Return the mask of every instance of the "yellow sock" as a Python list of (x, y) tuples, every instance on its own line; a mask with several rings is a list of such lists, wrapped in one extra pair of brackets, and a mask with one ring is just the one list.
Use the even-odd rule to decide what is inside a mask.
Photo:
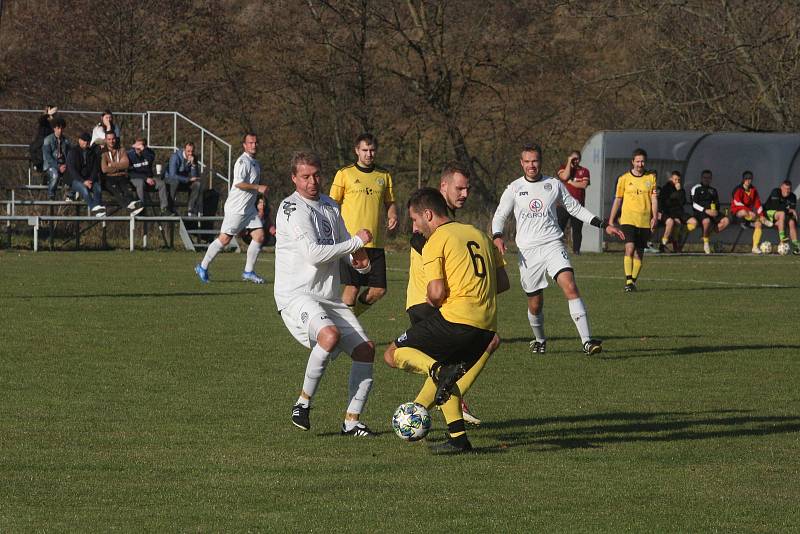
[(633, 261), (632, 257), (630, 257), (626, 255), (623, 260), (624, 269), (626, 277), (626, 280), (630, 280), (632, 275), (632, 269)]
[(638, 278), (642, 267), (642, 259), (634, 257), (632, 261), (632, 278), (635, 282)]
[(669, 237), (666, 233), (663, 237), (662, 235), (661, 241), (662, 245), (667, 245), (669, 241)]
[(431, 368), (436, 361), (432, 358), (420, 351), (416, 349), (408, 347), (401, 347), (396, 349), (394, 355), (395, 365), (399, 368), (407, 371), (425, 375), (429, 375)]
[(433, 409), (436, 389), (436, 385), (429, 376), (425, 381), (420, 391), (414, 401), (429, 410)]
[(686, 227), (688, 232), (691, 232), (696, 229), (697, 225), (693, 223), (687, 223)]
[(760, 227), (754, 229), (753, 238), (753, 248), (757, 248), (760, 242), (762, 235), (762, 230)]
[(710, 242), (710, 237), (704, 236), (703, 235), (702, 239), (704, 243), (705, 244), (711, 243)]
[(462, 394), (466, 394), (486, 364), (490, 356), (490, 352), (484, 352), (477, 362), (470, 368), (468, 372), (457, 381), (457, 385)]
[[(466, 433), (463, 424), (463, 414), (461, 406), (461, 400), (462, 394), (458, 387), (455, 387), (451, 393), (451, 395), (447, 402), (441, 406), (442, 412), (448, 427), (450, 437), (455, 438)], [(460, 421), (460, 424), (452, 425), (452, 423)]]

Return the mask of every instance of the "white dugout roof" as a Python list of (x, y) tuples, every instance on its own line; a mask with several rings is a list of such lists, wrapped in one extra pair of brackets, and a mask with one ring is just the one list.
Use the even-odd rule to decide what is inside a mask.
[[(587, 190), (586, 207), (603, 218), (609, 215), (614, 196), (617, 177), (629, 170), (632, 151), (642, 147), (648, 154), (647, 168), (657, 172), (659, 186), (666, 181), (674, 169), (682, 173), (687, 190), (699, 182), (702, 169), (710, 169), (713, 174), (713, 185), (717, 188), (723, 205), (729, 204), (732, 191), (740, 183), (742, 174), (746, 169), (753, 172), (755, 185), (763, 199), (787, 177), (792, 181), (795, 193), (800, 197), (800, 134), (727, 132), (721, 133), (678, 131), (629, 130), (625, 131), (603, 131), (595, 133), (582, 148), (582, 165), (590, 169), (591, 185)], [(583, 251), (595, 252), (603, 250), (603, 235), (597, 228), (584, 224)], [(715, 239), (730, 242), (736, 237), (732, 230), (727, 230)]]

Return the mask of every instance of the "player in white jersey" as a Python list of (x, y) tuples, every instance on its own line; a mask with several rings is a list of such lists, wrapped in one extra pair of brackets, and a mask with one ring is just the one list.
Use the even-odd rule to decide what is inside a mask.
[(339, 293), (340, 279), (339, 260), (350, 255), (352, 265), (362, 274), (368, 273), (370, 266), (364, 246), (372, 240), (372, 233), (362, 228), (351, 238), (341, 217), (339, 205), (328, 196), (320, 194), (321, 162), (317, 154), (298, 152), (292, 158), (292, 179), (296, 190), (278, 205), (276, 220), (275, 274), (274, 294), (277, 307), (289, 331), (301, 344), (311, 349), (299, 398), (293, 407), (291, 419), (294, 425), (304, 430), (310, 430), (309, 413), (311, 402), (327, 365), (342, 351), (348, 353), (352, 360), (349, 381), (349, 402), (341, 429), (342, 435), (363, 437), (375, 434), (359, 419), (372, 386), (374, 345), (367, 337), (352, 310), (342, 302)]
[(258, 144), (257, 135), (249, 132), (243, 136), (242, 141), (244, 152), (237, 160), (234, 167), (233, 180), (224, 208), (225, 213), (218, 237), (210, 244), (202, 261), (195, 268), (195, 272), (204, 284), (210, 281), (208, 270), (213, 259), (229, 244), (233, 237), (246, 228), (251, 230), (251, 241), (246, 254), (246, 264), (241, 280), (264, 284), (264, 279), (257, 275), (254, 269), (265, 235), (256, 204), (259, 194), (266, 194), (269, 186), (260, 183), (261, 177), (260, 163), (255, 158)]
[(577, 327), (585, 353), (592, 355), (602, 351), (601, 341), (592, 338), (586, 309), (578, 291), (569, 257), (562, 241), (563, 233), (558, 224), (556, 208), (560, 202), (572, 216), (597, 227), (604, 228), (607, 234), (625, 238), (620, 230), (602, 221), (577, 202), (569, 193), (561, 181), (541, 174), (542, 150), (538, 144), (524, 146), (519, 160), (525, 174), (511, 183), (503, 193), (492, 221), (492, 231), (495, 245), (504, 255), (506, 250), (503, 235), (506, 220), (513, 213), (516, 220), (516, 243), (519, 250), (519, 267), (522, 287), (528, 298), (528, 317), (535, 338), (530, 343), (531, 352), (544, 353), (546, 349), (546, 340), (543, 324), (543, 289), (548, 285), (546, 273), (561, 287), (568, 302), (570, 314)]

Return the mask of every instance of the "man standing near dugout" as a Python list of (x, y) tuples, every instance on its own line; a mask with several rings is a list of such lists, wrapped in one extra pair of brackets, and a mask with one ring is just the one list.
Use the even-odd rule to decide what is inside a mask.
[[(385, 252), (383, 248), (384, 232), (381, 222), (381, 211), (386, 208), (386, 229), (393, 230), (397, 225), (397, 214), (393, 192), (392, 178), (388, 171), (375, 166), (374, 161), (378, 146), (378, 141), (372, 134), (364, 133), (357, 137), (354, 148), (357, 158), (357, 162), (341, 169), (336, 173), (330, 191), (330, 197), (341, 205), (341, 214), (349, 232), (353, 233), (362, 228), (366, 228), (372, 233), (374, 240), (366, 245), (371, 267), (370, 274), (360, 274), (350, 264), (342, 262), (340, 268), (341, 281), (345, 286), (341, 298), (354, 312), (357, 317), (386, 294), (386, 265)], [(368, 288), (359, 295), (360, 288), (365, 286)]]
[(208, 270), (212, 261), (230, 242), (238, 233), (245, 229), (249, 229), (252, 240), (246, 254), (246, 263), (241, 280), (263, 285), (264, 280), (254, 272), (255, 266), (264, 238), (263, 223), (259, 216), (256, 203), (259, 194), (266, 194), (268, 186), (261, 183), (261, 170), (259, 162), (255, 157), (258, 146), (257, 134), (247, 132), (242, 139), (243, 153), (237, 160), (234, 167), (233, 183), (224, 206), (225, 215), (220, 230), (219, 236), (210, 244), (202, 261), (195, 268), (196, 274), (204, 284), (210, 281)]
[(578, 203), (560, 180), (541, 174), (542, 150), (537, 143), (523, 146), (520, 156), (520, 163), (525, 174), (511, 183), (503, 193), (492, 221), (493, 242), (500, 252), (505, 254), (506, 248), (503, 237), (506, 220), (513, 213), (516, 220), (516, 243), (519, 250), (519, 262), (521, 285), (527, 296), (528, 316), (534, 337), (529, 346), (532, 353), (545, 353), (546, 347), (543, 320), (543, 291), (548, 285), (546, 274), (550, 276), (561, 288), (568, 302), (570, 314), (577, 328), (585, 353), (591, 355), (602, 352), (602, 341), (592, 338), (587, 311), (574, 279), (574, 272), (562, 240), (563, 233), (558, 224), (556, 207), (560, 202), (572, 216), (605, 230), (608, 235), (624, 237), (620, 230), (605, 223)]
[(624, 234), (625, 245), (623, 262), (626, 280), (624, 288), (625, 292), (632, 292), (636, 290), (636, 283), (641, 271), (645, 249), (658, 220), (657, 179), (655, 172), (645, 170), (647, 155), (645, 149), (637, 148), (632, 153), (631, 170), (620, 176), (617, 181), (615, 196), (608, 223), (613, 226), (622, 207), (622, 211), (619, 218), (620, 228)]
[(502, 258), (487, 235), (470, 225), (456, 222), (450, 219), (446, 202), (440, 193), (432, 188), (423, 188), (413, 193), (407, 203), (414, 231), (420, 232), (427, 240), (422, 253), (422, 262), (427, 280), (426, 299), (436, 309), (425, 318), (415, 323), (389, 346), (384, 355), (385, 362), (391, 367), (430, 376), (436, 388), (430, 392), (435, 403), (441, 405), (448, 427), (448, 440), (433, 451), (443, 453), (467, 452), (472, 448), (467, 438), (460, 401), (462, 393), (457, 382), (486, 352), (497, 331), (497, 311), (496, 296), (510, 287)]

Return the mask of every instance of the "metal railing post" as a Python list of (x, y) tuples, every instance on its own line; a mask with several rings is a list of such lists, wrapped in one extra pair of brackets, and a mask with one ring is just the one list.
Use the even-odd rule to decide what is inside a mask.
[(135, 219), (133, 215), (131, 215), (129, 225), (129, 250), (133, 253), (135, 246), (134, 240), (135, 226)]

